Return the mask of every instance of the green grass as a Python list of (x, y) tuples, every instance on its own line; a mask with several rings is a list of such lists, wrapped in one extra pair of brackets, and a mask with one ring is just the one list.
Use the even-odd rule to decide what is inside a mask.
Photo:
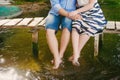
[(120, 9), (119, 11), (120, 5), (111, 5), (107, 4), (109, 5), (101, 5), (102, 8), (104, 13), (107, 20), (112, 21), (112, 20), (115, 21), (120, 21)]

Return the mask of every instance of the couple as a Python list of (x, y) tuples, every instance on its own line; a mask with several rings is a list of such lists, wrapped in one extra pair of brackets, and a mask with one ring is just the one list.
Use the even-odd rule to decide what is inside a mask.
[[(97, 0), (50, 0), (51, 4), (51, 8), (52, 7), (48, 14), (46, 21), (46, 34), (48, 45), (52, 54), (53, 54), (54, 59), (52, 61), (54, 64), (53, 69), (58, 69), (60, 64), (62, 63), (62, 59), (65, 51), (70, 39), (70, 33), (72, 36), (72, 42), (73, 50), (73, 54), (69, 59), (72, 63), (72, 64), (77, 66), (79, 65), (78, 58), (80, 57), (80, 53), (87, 41), (89, 40), (90, 36), (93, 36), (97, 34), (102, 32), (106, 23), (106, 21), (103, 14), (101, 9), (98, 3), (97, 4)], [(58, 42), (58, 41), (55, 34), (58, 30), (61, 24), (62, 32), (60, 43), (60, 47), (59, 49)], [(75, 8), (77, 7), (78, 9)]]

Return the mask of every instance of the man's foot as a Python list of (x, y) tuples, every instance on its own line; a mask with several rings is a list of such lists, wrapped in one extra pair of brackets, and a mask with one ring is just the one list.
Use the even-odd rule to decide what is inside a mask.
[[(53, 64), (54, 64), (55, 60), (53, 58), (50, 62)], [(61, 60), (62, 61), (63, 61), (62, 57)]]
[(54, 59), (53, 60), (52, 58), (51, 63), (54, 64)]
[(53, 62), (54, 64), (53, 69), (58, 69), (60, 65), (62, 62), (61, 58), (60, 60), (55, 60), (57, 61), (52, 60), (55, 62)]

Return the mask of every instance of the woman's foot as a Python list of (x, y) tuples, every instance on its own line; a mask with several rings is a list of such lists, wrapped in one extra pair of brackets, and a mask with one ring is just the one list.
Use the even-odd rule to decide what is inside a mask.
[(80, 66), (80, 65), (79, 61), (74, 61), (73, 59), (72, 64), (75, 66)]
[(80, 64), (77, 57), (77, 59), (75, 59), (73, 55), (70, 57), (69, 57), (68, 61), (71, 61), (74, 66), (80, 66)]
[(73, 55), (69, 57), (68, 60), (69, 61), (73, 61), (74, 58)]

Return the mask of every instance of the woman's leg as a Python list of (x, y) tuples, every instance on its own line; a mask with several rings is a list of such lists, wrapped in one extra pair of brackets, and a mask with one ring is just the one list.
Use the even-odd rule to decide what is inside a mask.
[[(78, 62), (79, 54), (78, 50), (79, 42), (79, 35), (77, 31), (73, 28), (72, 31), (72, 42), (73, 50), (73, 54), (69, 59), (69, 61), (72, 61), (73, 65), (77, 65), (76, 62)], [(78, 63), (78, 65), (79, 65), (79, 64)]]
[(80, 56), (81, 51), (87, 42), (90, 38), (91, 37), (85, 34), (82, 35), (80, 35), (79, 37), (79, 41), (78, 50)]
[(81, 51), (85, 45), (88, 40), (89, 40), (90, 36), (86, 35), (80, 35), (76, 32), (78, 31), (73, 30), (72, 33), (72, 38), (73, 52), (73, 56), (70, 57), (69, 60), (71, 59), (71, 60), (73, 64), (73, 65), (78, 66), (80, 65), (78, 61), (78, 59), (80, 55)]

